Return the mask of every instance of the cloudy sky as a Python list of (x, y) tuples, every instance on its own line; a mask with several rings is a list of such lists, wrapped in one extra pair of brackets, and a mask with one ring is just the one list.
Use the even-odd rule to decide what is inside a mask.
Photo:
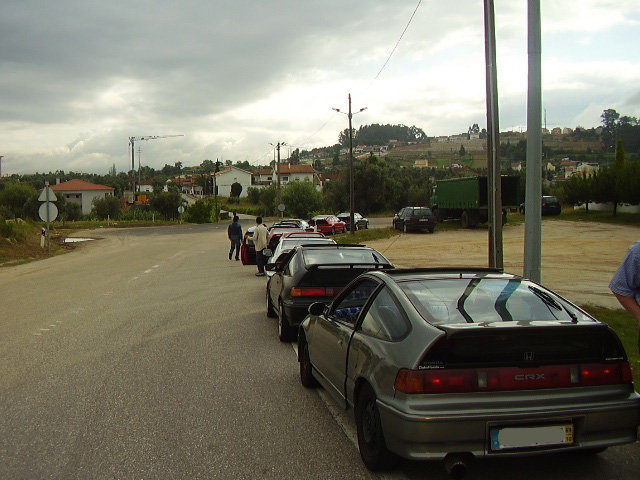
[[(1, 174), (64, 171), (106, 173), (114, 164), (119, 172), (130, 169), (129, 136), (184, 134), (178, 137), (139, 142), (141, 163), (157, 168), (180, 161), (186, 166), (196, 165), (206, 158), (267, 164), (274, 154), (270, 143), (285, 142), (293, 148), (307, 149), (336, 143), (339, 132), (347, 127), (347, 118), (331, 108), (347, 109), (347, 94), (352, 94), (354, 110), (368, 109), (353, 117), (354, 125), (377, 123), (417, 125), (430, 136), (462, 133), (473, 123), (486, 127), (483, 12), (483, 0), (227, 0), (142, 1), (138, 0), (4, 0), (0, 5), (0, 155), (4, 155)], [(614, 108), (623, 115), (640, 116), (640, 5), (637, 0), (542, 0), (543, 102), (548, 126), (598, 126), (603, 109)], [(527, 73), (527, 1), (495, 0), (500, 130), (525, 128)]]

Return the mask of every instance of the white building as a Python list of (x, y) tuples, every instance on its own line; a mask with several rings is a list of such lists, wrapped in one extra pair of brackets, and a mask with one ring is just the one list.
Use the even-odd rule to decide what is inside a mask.
[(93, 206), (93, 200), (97, 198), (101, 199), (107, 196), (113, 196), (115, 188), (103, 185), (95, 184), (78, 179), (75, 179), (51, 186), (51, 188), (57, 195), (62, 197), (68, 202), (77, 203), (81, 205), (83, 214), (89, 214)]

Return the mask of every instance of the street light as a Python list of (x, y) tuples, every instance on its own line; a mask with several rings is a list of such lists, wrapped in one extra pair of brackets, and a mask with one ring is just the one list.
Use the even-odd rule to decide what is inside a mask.
[(355, 231), (354, 222), (354, 186), (353, 163), (353, 146), (352, 123), (352, 116), (367, 109), (367, 107), (362, 108), (356, 112), (352, 112), (351, 105), (351, 96), (349, 92), (348, 97), (348, 112), (343, 112), (337, 108), (332, 109), (338, 112), (347, 115), (349, 122), (349, 185), (350, 207), (350, 231), (352, 235)]
[(278, 203), (279, 206), (282, 202), (281, 197), (281, 191), (280, 168), (280, 147), (288, 144), (284, 142), (277, 142), (277, 144), (269, 143), (276, 148), (277, 154), (276, 172), (277, 180)]

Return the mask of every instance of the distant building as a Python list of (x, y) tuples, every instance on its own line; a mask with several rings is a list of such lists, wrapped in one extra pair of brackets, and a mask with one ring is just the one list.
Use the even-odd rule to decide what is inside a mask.
[(91, 213), (94, 199), (101, 199), (109, 196), (113, 196), (115, 188), (103, 185), (95, 184), (78, 179), (74, 179), (51, 186), (51, 189), (59, 196), (63, 197), (67, 202), (80, 204), (84, 215)]

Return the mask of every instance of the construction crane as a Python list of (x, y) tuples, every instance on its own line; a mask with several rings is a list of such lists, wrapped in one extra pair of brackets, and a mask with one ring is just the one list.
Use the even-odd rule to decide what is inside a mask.
[[(143, 141), (159, 139), (164, 138), (185, 136), (182, 134), (178, 134), (176, 135), (153, 135), (147, 136), (129, 137), (129, 142), (131, 147), (131, 151), (132, 171), (135, 171), (135, 153), (134, 149), (136, 141)], [(132, 177), (132, 192), (135, 197), (135, 173)]]

